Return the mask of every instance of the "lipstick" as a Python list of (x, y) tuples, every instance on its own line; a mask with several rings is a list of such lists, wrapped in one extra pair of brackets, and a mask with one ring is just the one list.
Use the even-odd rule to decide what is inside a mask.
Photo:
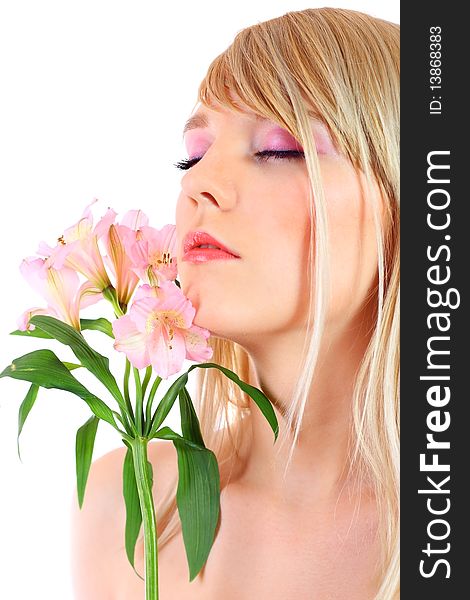
[(215, 260), (231, 260), (240, 258), (235, 252), (227, 247), (221, 242), (209, 234), (203, 231), (194, 231), (187, 234), (184, 239), (183, 248), (183, 254), (182, 261), (196, 263), (203, 263)]

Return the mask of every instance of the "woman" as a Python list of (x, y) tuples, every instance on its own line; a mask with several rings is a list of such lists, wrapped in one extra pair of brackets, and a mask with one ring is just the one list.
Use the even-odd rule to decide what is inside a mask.
[[(150, 446), (156, 479), (155, 498), (159, 528), (159, 587), (162, 600), (207, 599), (390, 599), (398, 597), (399, 220), (399, 26), (349, 10), (326, 8), (293, 12), (240, 31), (230, 47), (214, 60), (199, 88), (199, 107), (184, 127), (188, 158), (176, 164), (184, 171), (176, 213), (179, 275), (183, 290), (197, 309), (195, 324), (211, 330), (215, 361), (228, 367), (261, 388), (274, 403), (281, 436), (274, 446), (272, 432), (257, 407), (215, 370), (200, 370), (197, 404), (205, 444), (218, 456), (221, 476), (221, 520), (209, 559), (198, 577), (190, 583), (174, 496), (177, 478), (176, 454), (172, 445), (159, 442)], [(84, 598), (143, 598), (143, 583), (128, 565), (123, 546), (124, 510), (120, 485), (124, 448), (94, 462), (87, 489), (88, 513), (75, 514), (75, 582)], [(143, 546), (136, 552), (136, 571), (143, 573)], [(114, 505), (110, 501), (108, 489), (115, 489)]]

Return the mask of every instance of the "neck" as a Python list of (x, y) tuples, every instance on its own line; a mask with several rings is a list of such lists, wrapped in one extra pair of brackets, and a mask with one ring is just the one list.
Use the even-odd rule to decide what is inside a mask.
[[(244, 482), (270, 494), (295, 504), (312, 502), (312, 498), (327, 497), (338, 493), (349, 477), (349, 454), (351, 431), (352, 400), (355, 377), (370, 338), (370, 322), (362, 312), (334, 333), (327, 331), (320, 349), (318, 368), (310, 389), (300, 431), (288, 471), (284, 473), (293, 435), (292, 431), (287, 432), (286, 410), (295, 384), (299, 366), (298, 351), (303, 342), (302, 332), (292, 332), (274, 336), (270, 339), (263, 338), (263, 344), (243, 343), (252, 361), (252, 373), (256, 386), (261, 388), (273, 404), (279, 425), (279, 438), (275, 444), (273, 432), (256, 404), (251, 400), (251, 417), (252, 435), (242, 477)], [(279, 442), (286, 433), (287, 441), (281, 448)]]

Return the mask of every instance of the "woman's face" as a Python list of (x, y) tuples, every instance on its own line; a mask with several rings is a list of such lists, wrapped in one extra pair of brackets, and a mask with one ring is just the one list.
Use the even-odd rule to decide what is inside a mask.
[[(184, 136), (189, 159), (200, 158), (183, 174), (176, 212), (176, 225), (178, 245), (178, 268), (182, 289), (196, 308), (195, 324), (208, 329), (215, 335), (246, 344), (259, 342), (261, 336), (286, 333), (294, 330), (305, 331), (309, 288), (307, 277), (310, 220), (308, 207), (309, 183), (306, 164), (299, 152), (300, 145), (287, 131), (249, 111), (240, 114), (226, 108), (199, 108)], [(363, 197), (361, 179), (346, 159), (336, 152), (325, 125), (312, 119), (312, 131), (316, 144), (326, 198), (330, 240), (331, 298), (327, 324), (334, 327), (342, 325), (363, 302), (375, 279), (377, 259), (372, 209)], [(204, 260), (215, 253), (202, 249), (184, 256), (184, 241), (194, 231), (205, 231), (239, 257), (233, 258)], [(290, 157), (275, 157), (258, 154), (268, 150), (291, 151)]]

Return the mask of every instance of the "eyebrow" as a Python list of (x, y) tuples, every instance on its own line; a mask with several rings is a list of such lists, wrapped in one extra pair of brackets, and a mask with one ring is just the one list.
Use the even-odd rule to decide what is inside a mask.
[[(189, 131), (196, 128), (204, 128), (209, 126), (209, 119), (206, 114), (202, 113), (196, 113), (187, 120), (183, 129), (182, 138)], [(249, 113), (252, 114), (256, 121), (267, 121), (268, 119), (256, 113)]]
[(201, 113), (191, 116), (186, 122), (183, 131), (183, 136), (190, 130), (197, 128), (203, 128), (208, 126), (208, 119), (205, 114)]

